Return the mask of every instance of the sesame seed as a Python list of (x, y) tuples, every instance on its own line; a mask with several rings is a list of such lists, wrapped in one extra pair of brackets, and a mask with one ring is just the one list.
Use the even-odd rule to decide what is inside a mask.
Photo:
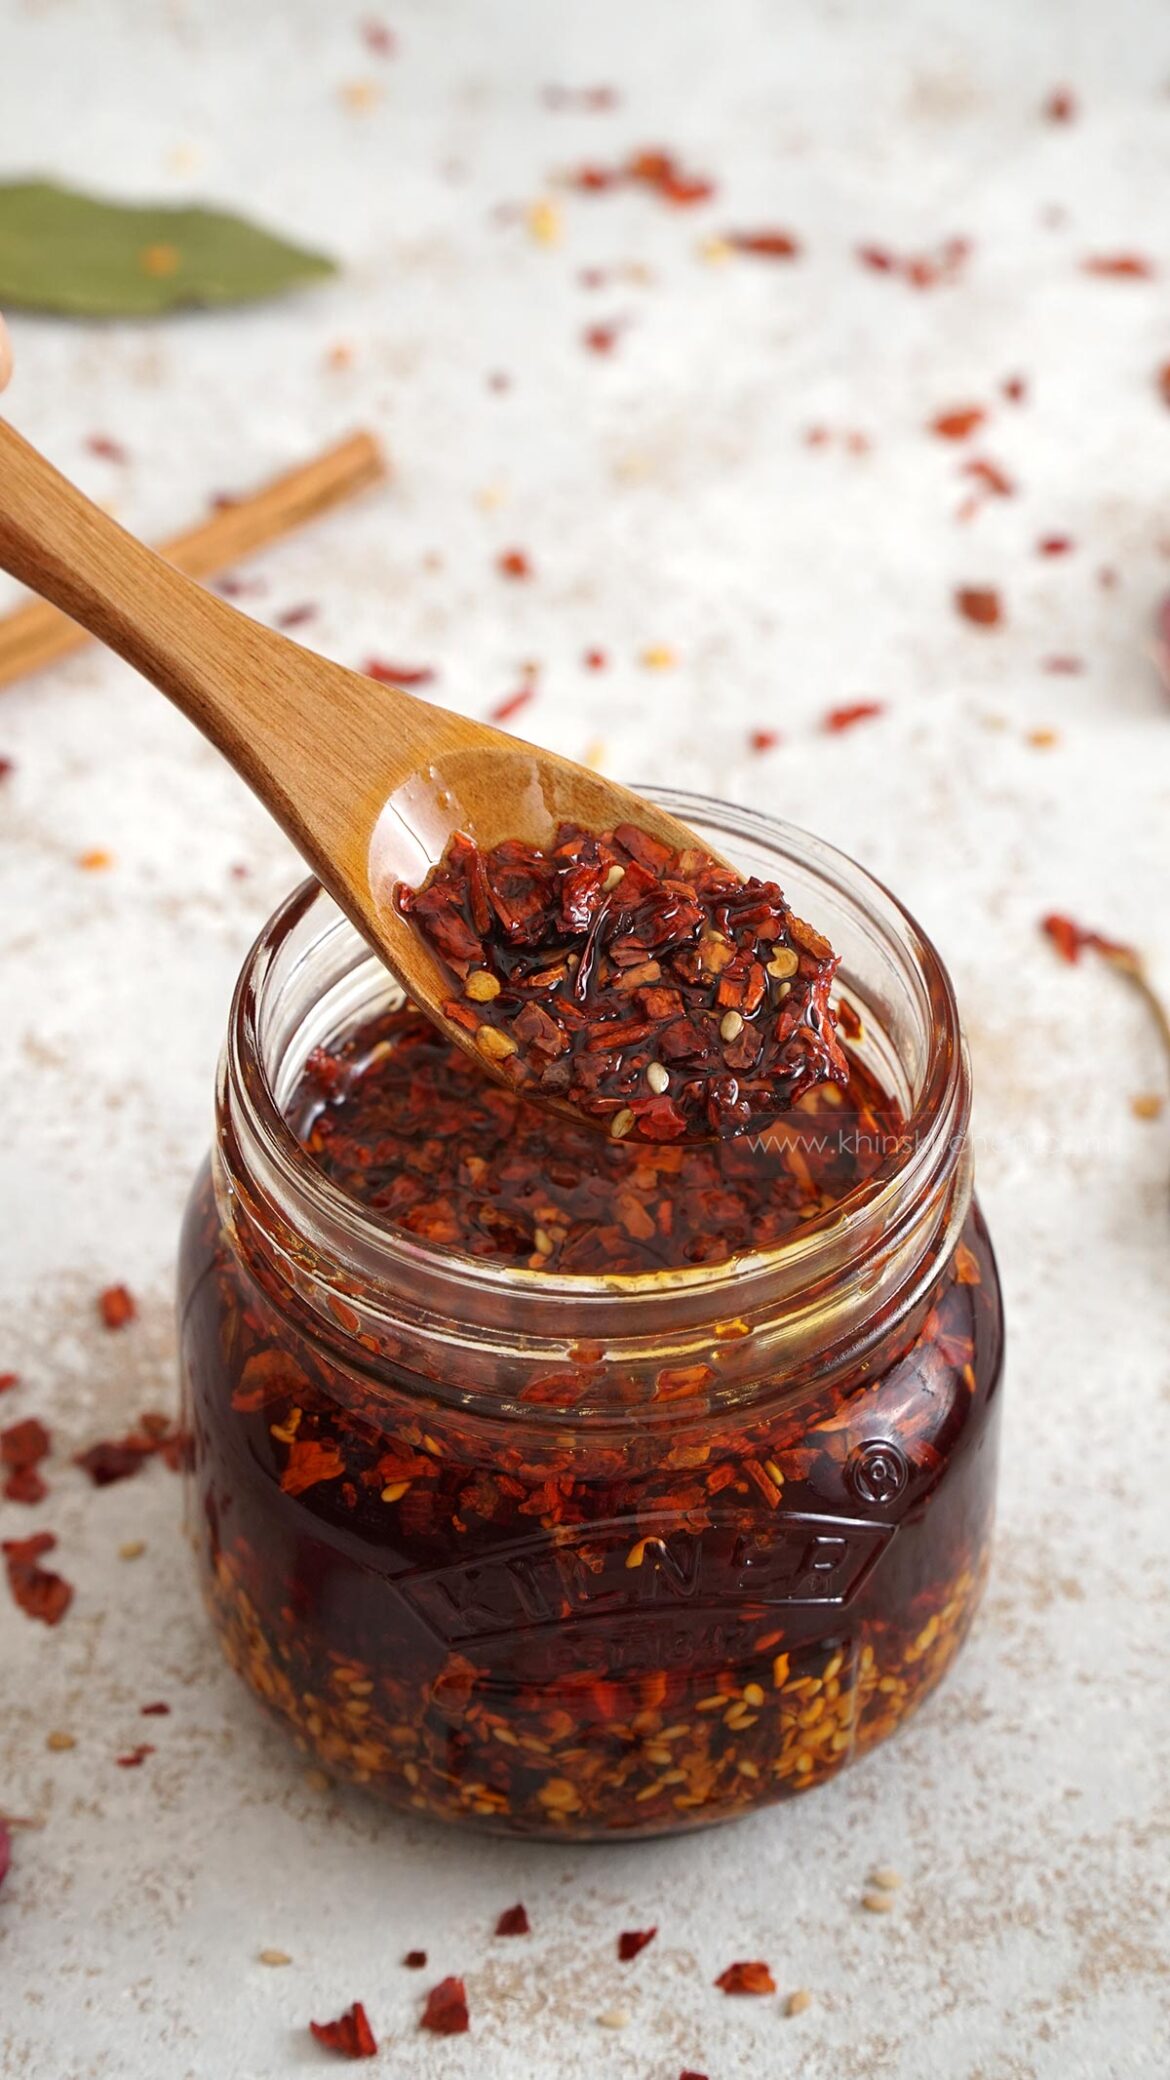
[(903, 1882), (901, 1875), (894, 1869), (890, 1867), (881, 1867), (875, 1869), (871, 1872), (869, 1881), (872, 1886), (884, 1891), (895, 1891), (899, 1889)]
[(720, 1022), (719, 1030), (721, 1039), (727, 1042), (734, 1041), (742, 1033), (744, 1026), (743, 1016), (738, 1011), (729, 1010), (724, 1015)]
[(615, 862), (609, 869), (602, 884), (603, 891), (610, 891), (621, 883), (625, 875), (625, 867)]
[(663, 1094), (668, 1090), (670, 1081), (669, 1073), (661, 1063), (653, 1062), (648, 1065), (646, 1072), (646, 1082), (653, 1093), (657, 1095)]
[(552, 1238), (544, 1228), (538, 1226), (534, 1232), (534, 1250), (542, 1256), (549, 1256), (553, 1253), (554, 1245)]
[(478, 1050), (490, 1059), (502, 1060), (517, 1052), (517, 1043), (511, 1035), (498, 1028), (488, 1025), (481, 1025), (476, 1031), (476, 1043)]
[(785, 980), (795, 974), (799, 965), (799, 958), (795, 951), (789, 948), (782, 948), (777, 950), (767, 965), (767, 972), (776, 980)]
[(56, 1752), (63, 1752), (76, 1747), (76, 1737), (67, 1731), (53, 1730), (46, 1736), (46, 1747), (50, 1750)]
[(612, 1119), (609, 1131), (611, 1138), (619, 1139), (626, 1138), (634, 1124), (635, 1116), (630, 1108), (624, 1107)]
[(265, 1948), (259, 1952), (258, 1961), (265, 1966), (274, 1967), (280, 1967), (290, 1965), (292, 1961), (290, 1954), (276, 1948)]
[(794, 1991), (788, 1996), (785, 2006), (785, 2014), (789, 2017), (793, 2017), (804, 2012), (811, 2006), (813, 1997), (810, 1991), (802, 1988)]
[(146, 1549), (145, 1541), (138, 1539), (132, 1539), (121, 1544), (118, 1549), (118, 1557), (127, 1561), (134, 1560), (141, 1556)]
[(622, 2008), (614, 2008), (605, 2011), (598, 2015), (597, 2020), (600, 2026), (613, 2030), (619, 2030), (627, 2027), (631, 2019), (630, 2010)]
[(869, 1912), (881, 1914), (891, 1912), (896, 1902), (890, 1892), (876, 1891), (871, 1891), (863, 1894), (861, 1902), (863, 1908)]

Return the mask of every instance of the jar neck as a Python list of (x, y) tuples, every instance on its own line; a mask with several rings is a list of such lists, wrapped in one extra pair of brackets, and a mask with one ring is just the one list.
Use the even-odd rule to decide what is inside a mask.
[[(256, 942), (238, 984), (219, 1081), (216, 1180), (222, 1217), (259, 1279), (351, 1363), (357, 1345), (368, 1373), (407, 1371), (437, 1395), (559, 1424), (606, 1418), (677, 1422), (692, 1392), (709, 1408), (863, 1360), (866, 1349), (920, 1303), (952, 1251), (970, 1200), (969, 1077), (950, 984), (932, 946), (885, 890), (821, 841), (747, 813), (685, 796), (656, 797), (743, 869), (779, 881), (794, 909), (813, 918), (842, 954), (841, 987), (861, 1017), (867, 1061), (898, 1106), (877, 1169), (857, 1191), (768, 1250), (713, 1265), (627, 1277), (584, 1277), (512, 1267), (434, 1246), (384, 1224), (338, 1191), (306, 1155), (284, 1118), (306, 1057), (394, 1002), (392, 980), (314, 883), (288, 899)], [(548, 1379), (547, 1401), (533, 1397), (533, 1382)]]

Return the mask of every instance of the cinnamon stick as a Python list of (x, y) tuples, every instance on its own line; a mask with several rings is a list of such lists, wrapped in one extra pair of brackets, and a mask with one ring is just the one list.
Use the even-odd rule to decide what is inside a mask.
[[(207, 519), (160, 545), (160, 553), (186, 574), (197, 579), (211, 577), (385, 478), (388, 469), (377, 443), (369, 433), (358, 432), (235, 502), (221, 506)], [(89, 644), (91, 637), (57, 609), (39, 600), (0, 618), (0, 688)]]

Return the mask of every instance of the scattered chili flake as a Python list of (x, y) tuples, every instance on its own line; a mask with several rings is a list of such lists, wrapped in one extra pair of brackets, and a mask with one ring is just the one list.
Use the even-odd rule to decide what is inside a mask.
[(529, 1919), (526, 1909), (522, 1903), (517, 1904), (501, 1913), (496, 1924), (495, 1933), (497, 1937), (507, 1937), (527, 1935), (531, 1932)]
[(123, 1283), (104, 1289), (98, 1297), (98, 1306), (105, 1326), (112, 1331), (120, 1329), (136, 1318), (138, 1310), (132, 1294)]
[(779, 745), (783, 740), (780, 732), (772, 729), (760, 728), (749, 732), (748, 739), (749, 747), (753, 753), (763, 754)]
[(0, 1393), (10, 1391), (19, 1385), (20, 1375), (13, 1371), (0, 1373)]
[(559, 111), (565, 110), (592, 113), (608, 112), (619, 105), (620, 96), (617, 89), (609, 85), (600, 85), (584, 87), (569, 87), (554, 84), (543, 87), (541, 97), (546, 107)]
[(802, 250), (799, 240), (790, 232), (777, 229), (764, 229), (753, 231), (726, 232), (720, 235), (725, 245), (738, 252), (771, 260), (791, 260), (799, 257)]
[(615, 322), (607, 324), (596, 324), (586, 328), (582, 334), (582, 342), (587, 350), (599, 355), (609, 355), (616, 345), (621, 327)]
[(728, 1995), (770, 1995), (776, 1991), (776, 1984), (767, 1964), (760, 1961), (737, 1961), (730, 1965), (713, 1983)]
[(1047, 557), (1058, 557), (1072, 552), (1074, 544), (1071, 537), (1064, 535), (1048, 535), (1040, 538), (1036, 544), (1037, 554)]
[(1003, 378), (1000, 386), (1002, 393), (1007, 400), (1017, 404), (1025, 401), (1028, 394), (1028, 383), (1026, 378), (1017, 374)]
[(877, 701), (864, 700), (831, 708), (823, 718), (822, 728), (829, 733), (840, 733), (860, 723), (877, 717), (885, 713), (885, 704)]
[(108, 436), (100, 434), (94, 434), (87, 437), (85, 445), (90, 454), (117, 464), (125, 464), (129, 458), (126, 450), (120, 443)]
[(520, 549), (514, 548), (500, 553), (497, 559), (497, 567), (501, 574), (513, 580), (528, 580), (534, 575), (533, 566), (527, 553)]
[(708, 2080), (708, 2076), (693, 2069), (684, 2069), (679, 2076), (679, 2080)]
[(95, 1486), (103, 1487), (136, 1474), (147, 1459), (159, 1455), (173, 1472), (182, 1470), (186, 1440), (183, 1432), (167, 1416), (154, 1412), (146, 1412), (140, 1417), (138, 1428), (120, 1439), (100, 1441), (75, 1457), (74, 1462), (89, 1474)]
[(592, 671), (598, 671), (608, 668), (608, 654), (601, 648), (592, 648), (585, 651), (583, 658), (583, 662), (586, 668)]
[(583, 165), (568, 176), (568, 184), (579, 192), (600, 193), (625, 185), (644, 186), (674, 206), (691, 206), (708, 200), (716, 193), (715, 183), (707, 177), (688, 172), (674, 154), (659, 148), (634, 151), (620, 166)]
[(348, 2010), (335, 2020), (326, 2023), (310, 2022), (309, 2027), (313, 2037), (325, 2047), (351, 2059), (376, 2056), (378, 2046), (362, 2003), (356, 2000)]
[(956, 442), (964, 440), (985, 421), (987, 414), (983, 407), (971, 405), (960, 407), (955, 407), (939, 413), (929, 422), (929, 430), (939, 438)]
[(396, 55), (398, 47), (398, 41), (395, 32), (383, 22), (375, 18), (367, 17), (359, 25), (361, 38), (367, 49), (377, 56), (388, 57)]
[(1158, 369), (1156, 378), (1157, 386), (1162, 402), (1170, 407), (1170, 361), (1165, 361)]
[(999, 592), (993, 588), (979, 587), (961, 587), (955, 589), (954, 602), (957, 612), (972, 625), (987, 628), (999, 626), (1003, 619), (1003, 612)]
[(37, 1469), (52, 1447), (48, 1429), (36, 1418), (27, 1418), (0, 1432), (0, 1465), (6, 1472), (3, 1493), (10, 1500), (31, 1504), (41, 1501), (48, 1491)]
[(309, 602), (302, 602), (285, 609), (276, 616), (276, 626), (283, 630), (289, 630), (307, 623), (314, 619), (318, 612), (317, 606)]
[(279, 1483), (283, 1492), (296, 1497), (317, 1484), (339, 1478), (345, 1471), (345, 1462), (336, 1442), (294, 1438), (289, 1445), (289, 1455)]
[(15, 762), (9, 757), (0, 755), (0, 782), (6, 780), (15, 770)]
[(412, 1970), (425, 1968), (429, 1956), (425, 1949), (414, 1949), (405, 1953), (402, 1962), (405, 1967)]
[(979, 488), (990, 496), (1007, 497), (1015, 495), (1016, 483), (1001, 466), (984, 456), (964, 461), (961, 467), (962, 474), (974, 479)]
[(624, 1931), (619, 1934), (617, 1941), (618, 1956), (620, 1961), (629, 1961), (633, 1959), (653, 1941), (658, 1931), (656, 1926), (646, 1930), (636, 1931)]
[(11, 1838), (7, 1824), (0, 1819), (0, 1886), (2, 1886), (10, 1868), (11, 1858)]
[(1042, 108), (1042, 113), (1045, 119), (1054, 123), (1068, 123), (1074, 120), (1079, 112), (1077, 100), (1071, 89), (1063, 86), (1052, 90), (1044, 102)]
[(1041, 660), (1041, 669), (1049, 675), (1064, 676), (1078, 675), (1084, 671), (1084, 661), (1080, 657), (1070, 654), (1050, 654)]
[(857, 247), (857, 256), (863, 265), (873, 271), (895, 276), (917, 289), (925, 289), (955, 281), (971, 254), (971, 242), (967, 237), (953, 236), (943, 241), (933, 252), (910, 254), (897, 254), (885, 247), (869, 244)]
[(432, 683), (438, 675), (434, 667), (423, 665), (406, 665), (390, 662), (377, 657), (369, 657), (361, 668), (363, 675), (382, 683), (408, 689)]
[(41, 1557), (56, 1547), (57, 1541), (52, 1532), (40, 1531), (27, 1538), (0, 1542), (0, 1549), (6, 1560), (9, 1588), (15, 1602), (30, 1617), (54, 1627), (64, 1617), (74, 1593), (71, 1585), (59, 1575), (40, 1566)]
[(488, 719), (494, 723), (502, 725), (512, 719), (529, 705), (535, 697), (536, 687), (530, 683), (497, 701), (488, 711)]
[(787, 1109), (818, 1082), (848, 1079), (827, 1000), (837, 962), (826, 939), (793, 915), (776, 884), (743, 878), (697, 847), (677, 853), (635, 826), (624, 824), (601, 834), (562, 824), (547, 851), (509, 840), (485, 853), (460, 833), (420, 890), (398, 885), (394, 898), (458, 979), (463, 994), (445, 1009), (472, 1035), (478, 1052), (512, 1084), (558, 1100), (608, 1127), (611, 1138), (670, 1142), (697, 1132), (733, 1133)]
[(448, 1976), (430, 1990), (419, 2026), (440, 2035), (452, 2035), (466, 2032), (469, 2027), (469, 2016), (464, 1982), (460, 1977)]
[(161, 1716), (170, 1715), (171, 1711), (170, 1705), (161, 1701), (145, 1705), (140, 1708), (140, 1716)]
[(1080, 925), (1065, 915), (1050, 913), (1041, 920), (1041, 928), (1062, 958), (1071, 964), (1078, 962), (1083, 950), (1093, 950), (1107, 958), (1123, 957), (1126, 961), (1137, 961), (1137, 956), (1133, 948)]
[(156, 1752), (154, 1745), (147, 1743), (140, 1743), (133, 1749), (116, 1757), (116, 1763), (118, 1767), (125, 1769), (140, 1767), (147, 1758)]
[(1151, 279), (1157, 270), (1147, 257), (1137, 254), (1124, 252), (1113, 254), (1102, 254), (1089, 256), (1081, 262), (1082, 271), (1101, 278), (1125, 279)]

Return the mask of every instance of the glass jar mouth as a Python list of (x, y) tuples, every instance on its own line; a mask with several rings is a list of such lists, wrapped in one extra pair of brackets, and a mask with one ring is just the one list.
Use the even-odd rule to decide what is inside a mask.
[[(350, 968), (377, 972), (376, 959), (314, 880), (301, 884), (274, 913), (245, 959), (232, 1004), (223, 1076), (250, 1176), (274, 1205), (295, 1208), (297, 1224), (352, 1275), (390, 1289), (428, 1297), (439, 1316), (496, 1311), (505, 1298), (536, 1334), (556, 1334), (553, 1324), (571, 1308), (576, 1338), (587, 1338), (603, 1307), (612, 1334), (615, 1303), (634, 1334), (649, 1329), (665, 1304), (671, 1327), (745, 1313), (755, 1304), (791, 1301), (873, 1258), (875, 1243), (889, 1244), (955, 1170), (967, 1136), (969, 1096), (965, 1056), (951, 981), (932, 942), (894, 895), (847, 856), (814, 835), (754, 811), (676, 790), (641, 789), (747, 870), (779, 881), (793, 906), (828, 935), (843, 957), (838, 983), (874, 1030), (882, 1028), (882, 996), (899, 991), (904, 1047), (889, 1041), (885, 1073), (901, 1078), (902, 1119), (892, 1148), (873, 1175), (836, 1206), (811, 1218), (775, 1245), (718, 1262), (629, 1275), (547, 1272), (485, 1259), (389, 1226), (341, 1191), (307, 1157), (284, 1113), (294, 1079), (310, 1047), (335, 1039), (336, 1025), (320, 1029), (280, 1004), (293, 991), (307, 992), (324, 948), (352, 945)], [(911, 1072), (904, 1060), (911, 1026), (919, 1059)], [(868, 977), (850, 956), (867, 947)]]

